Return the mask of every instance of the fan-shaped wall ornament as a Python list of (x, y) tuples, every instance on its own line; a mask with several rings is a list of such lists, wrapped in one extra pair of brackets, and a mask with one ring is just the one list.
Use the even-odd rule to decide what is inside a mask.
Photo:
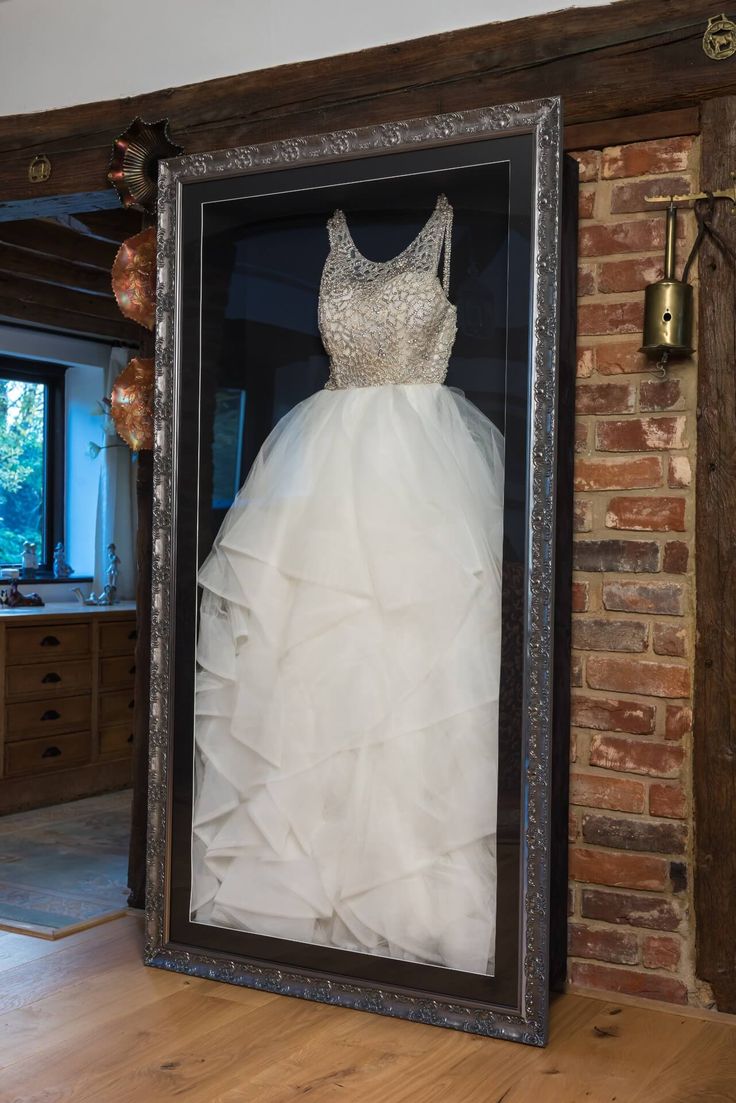
[(148, 123), (137, 117), (123, 134), (114, 139), (113, 152), (107, 177), (110, 183), (116, 188), (122, 205), (127, 208), (131, 207), (149, 213), (154, 213), (157, 193), (157, 168), (159, 160), (183, 153), (183, 148), (171, 141), (168, 131), (168, 119)]

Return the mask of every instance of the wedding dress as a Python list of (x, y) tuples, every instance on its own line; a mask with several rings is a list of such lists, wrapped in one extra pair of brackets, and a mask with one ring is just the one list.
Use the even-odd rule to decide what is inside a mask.
[(198, 922), (479, 973), (493, 972), (496, 921), (496, 810), (503, 500), (503, 442), (500, 432), (462, 394), (443, 385), (456, 330), (456, 310), (447, 297), (453, 208), (442, 194), (423, 229), (405, 250), (388, 262), (370, 261), (357, 250), (341, 210), (328, 221), (330, 249), (321, 280), (318, 323), (332, 365), (327, 387), (293, 408), (270, 433), (198, 576), (202, 590), (196, 676), (191, 918)]

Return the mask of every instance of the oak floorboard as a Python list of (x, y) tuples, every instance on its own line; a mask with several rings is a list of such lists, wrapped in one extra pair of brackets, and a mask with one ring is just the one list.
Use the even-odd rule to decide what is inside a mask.
[[(631, 1006), (569, 993), (552, 1001), (550, 1046), (538, 1049), (247, 989), (143, 966), (140, 916), (127, 916), (51, 945), (47, 954), (24, 962), (22, 948), (15, 949), (16, 963), (0, 974), (0, 1103), (160, 1103), (184, 1098), (190, 1103), (336, 1103), (709, 1103), (736, 1103), (736, 1025), (648, 1006)], [(0, 936), (0, 957), (13, 946)]]

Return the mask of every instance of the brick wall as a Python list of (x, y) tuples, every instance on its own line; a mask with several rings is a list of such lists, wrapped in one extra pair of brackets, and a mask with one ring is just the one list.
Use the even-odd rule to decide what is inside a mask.
[[(640, 352), (644, 285), (663, 276), (664, 212), (644, 202), (644, 196), (688, 192), (697, 187), (698, 147), (695, 138), (674, 138), (575, 154), (580, 164), (580, 203), (578, 347), (575, 447), (576, 451), (570, 853), (570, 980), (578, 985), (684, 1003), (701, 1001), (693, 973), (693, 933), (691, 901), (691, 694), (694, 635), (693, 527), (694, 523), (695, 367), (692, 360), (674, 361), (665, 379), (658, 379)], [(695, 232), (692, 212), (679, 213), (678, 274)]]

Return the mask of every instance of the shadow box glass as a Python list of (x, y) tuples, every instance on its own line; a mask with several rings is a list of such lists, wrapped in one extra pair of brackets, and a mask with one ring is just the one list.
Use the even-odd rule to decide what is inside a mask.
[(535, 1044), (546, 1041), (549, 991), (564, 972), (567, 687), (569, 683), (570, 370), (574, 307), (573, 185), (563, 187), (559, 101), (546, 100), (393, 123), (175, 159), (160, 166), (147, 935), (147, 964), (255, 988)]

